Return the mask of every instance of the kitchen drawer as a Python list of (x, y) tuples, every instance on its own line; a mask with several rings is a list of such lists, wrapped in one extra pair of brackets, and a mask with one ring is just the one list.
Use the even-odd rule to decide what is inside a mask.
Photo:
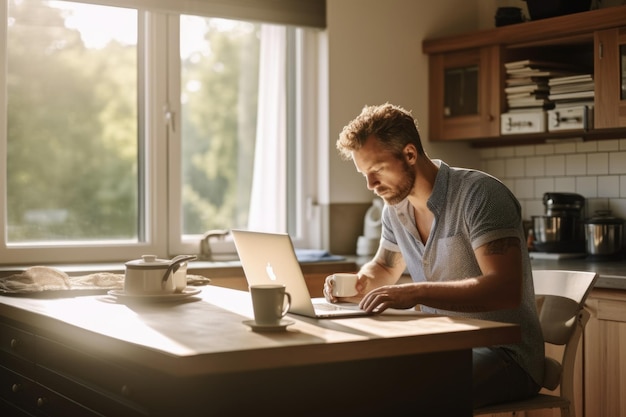
[(0, 364), (23, 373), (30, 374), (34, 371), (35, 353), (35, 336), (31, 333), (13, 327), (4, 323), (0, 323)]
[(17, 417), (33, 417), (33, 414), (30, 413), (14, 404), (9, 402), (0, 395), (0, 415), (4, 416)]
[(142, 416), (148, 414), (146, 406), (154, 402), (154, 393), (147, 385), (145, 376), (110, 361), (80, 351), (43, 337), (37, 335), (38, 359), (36, 373), (36, 380), (40, 383), (71, 398), (79, 398), (82, 404), (106, 415)]
[(31, 379), (0, 366), (0, 397), (7, 402), (24, 411), (34, 416), (48, 416), (55, 417), (59, 416), (84, 417), (89, 417), (102, 416), (57, 393), (42, 386)]

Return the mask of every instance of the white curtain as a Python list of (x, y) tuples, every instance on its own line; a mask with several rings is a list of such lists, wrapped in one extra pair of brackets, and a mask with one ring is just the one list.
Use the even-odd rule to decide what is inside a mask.
[(262, 24), (261, 34), (258, 108), (257, 115), (257, 128), (252, 187), (248, 227), (251, 230), (273, 232), (286, 232), (286, 93), (285, 81), (286, 73), (286, 27)]

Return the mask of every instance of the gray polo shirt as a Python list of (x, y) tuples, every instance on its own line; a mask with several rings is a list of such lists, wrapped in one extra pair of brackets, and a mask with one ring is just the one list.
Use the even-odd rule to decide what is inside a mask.
[(383, 225), (381, 244), (387, 250), (401, 252), (413, 281), (455, 281), (482, 274), (473, 251), (488, 242), (507, 237), (515, 237), (520, 239), (523, 252), (523, 297), (520, 307), (513, 309), (473, 313), (445, 311), (422, 306), (425, 312), (520, 324), (522, 334), (522, 343), (504, 346), (514, 359), (540, 384), (543, 379), (544, 345), (536, 310), (530, 259), (527, 252), (519, 202), (506, 186), (494, 177), (480, 171), (450, 167), (440, 160), (433, 160), (439, 167), (432, 193), (427, 204), (434, 215), (434, 221), (427, 244), (423, 245), (415, 224), (414, 211), (407, 199), (394, 206), (384, 205), (382, 221)]

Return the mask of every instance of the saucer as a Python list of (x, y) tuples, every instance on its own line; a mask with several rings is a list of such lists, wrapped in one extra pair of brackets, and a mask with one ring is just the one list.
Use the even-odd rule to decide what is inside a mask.
[(296, 323), (292, 320), (282, 319), (279, 324), (275, 325), (265, 325), (257, 324), (255, 320), (247, 320), (243, 321), (244, 324), (250, 327), (253, 331), (258, 332), (278, 332), (285, 331), (288, 326)]
[(121, 300), (149, 302), (166, 302), (179, 300), (187, 298), (202, 292), (200, 288), (187, 287), (179, 293), (150, 294), (128, 294), (123, 290), (112, 290), (108, 291), (108, 294), (116, 297)]

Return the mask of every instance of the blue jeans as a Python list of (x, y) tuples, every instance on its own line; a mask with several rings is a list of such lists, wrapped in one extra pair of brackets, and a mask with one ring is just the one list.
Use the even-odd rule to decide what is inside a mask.
[(530, 376), (527, 372), (518, 365), (503, 348), (473, 348), (473, 404), (475, 408), (495, 403), (521, 400), (536, 395), (541, 388)]

